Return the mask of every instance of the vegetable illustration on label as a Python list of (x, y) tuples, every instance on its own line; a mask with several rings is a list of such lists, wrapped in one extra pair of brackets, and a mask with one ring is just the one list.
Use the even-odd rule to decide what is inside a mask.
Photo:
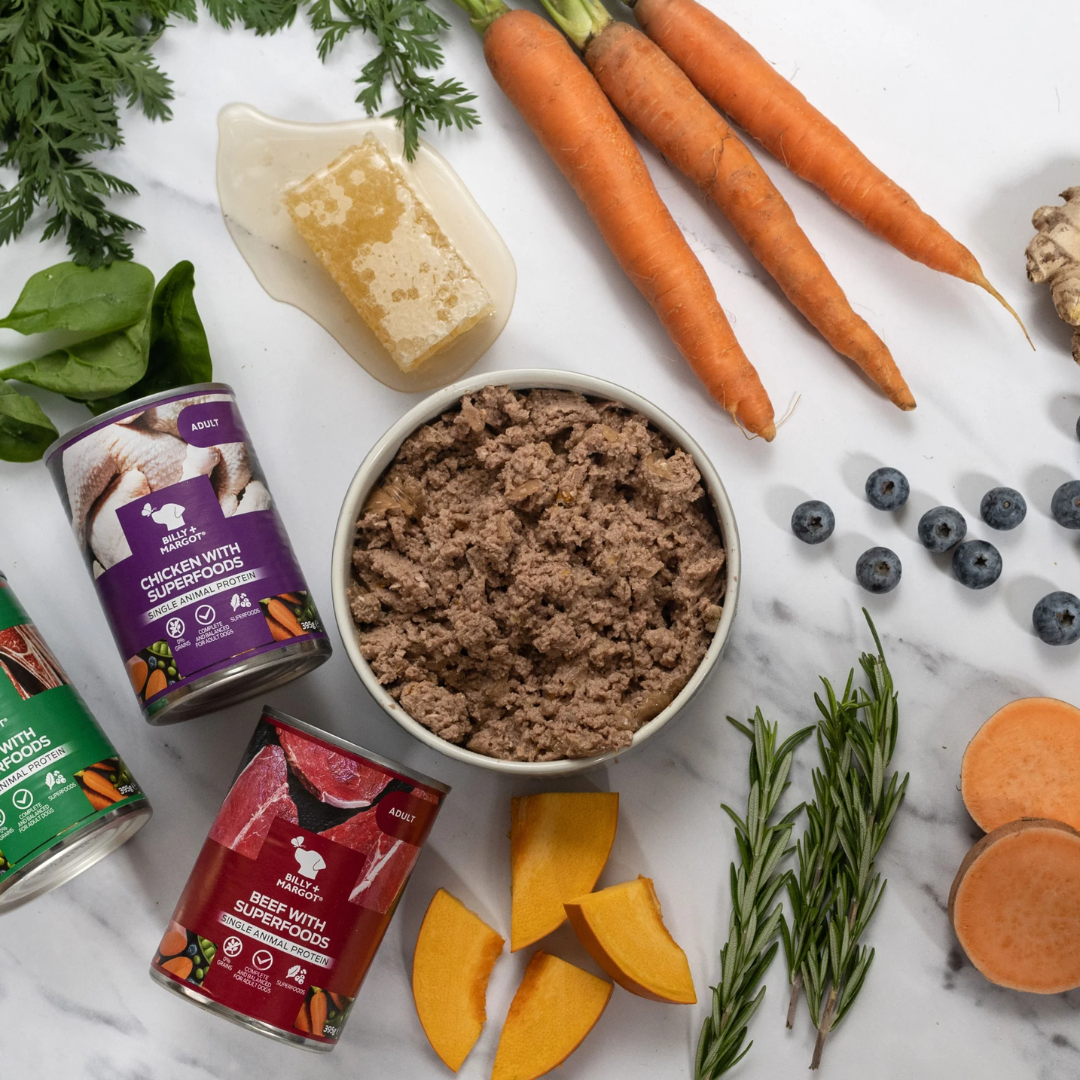
[[(230, 390), (218, 383), (152, 399), (112, 414), (64, 439), (50, 454), (49, 466), (69, 510), (76, 539), (94, 576), (134, 690), (148, 718), (159, 721), (179, 702), (201, 688), (212, 691), (214, 674), (232, 668), (242, 656), (259, 667), (258, 655), (307, 642), (313, 654), (295, 658), (308, 669), (329, 654), (329, 643), (289, 544)], [(235, 687), (240, 697), (261, 690), (261, 682)], [(204, 711), (188, 704), (187, 716)]]
[[(14, 597), (5, 577), (0, 573), (0, 913), (14, 907), (69, 879), (123, 842), (148, 820), (151, 812), (146, 797), (79, 697), (41, 636)], [(78, 841), (79, 858), (69, 860), (66, 850)]]
[[(240, 770), (220, 809), (152, 966), (154, 979), (218, 1013), (277, 1038), (314, 1049), (330, 1049), (338, 1039), (351, 1006), (447, 790), (436, 782), (416, 777), (291, 718), (265, 709)], [(222, 945), (202, 968), (189, 949), (196, 937)]]

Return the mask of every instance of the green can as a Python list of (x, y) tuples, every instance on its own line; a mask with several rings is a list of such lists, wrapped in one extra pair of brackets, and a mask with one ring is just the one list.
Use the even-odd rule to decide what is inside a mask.
[(12, 592), (5, 576), (0, 572), (0, 913), (6, 912), (69, 881), (131, 838), (151, 818), (150, 804)]

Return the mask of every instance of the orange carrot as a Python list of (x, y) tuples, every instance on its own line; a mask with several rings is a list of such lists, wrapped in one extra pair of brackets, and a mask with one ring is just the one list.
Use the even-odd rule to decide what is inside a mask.
[(274, 619), (266, 615), (266, 622), (274, 640), (279, 642), (291, 640), (294, 635)]
[(146, 685), (144, 696), (144, 700), (148, 700), (155, 695), (165, 690), (168, 684), (167, 677), (164, 671), (159, 667), (154, 670), (150, 675)]
[(113, 801), (102, 796), (90, 790), (83, 789), (84, 794), (90, 802), (96, 812), (113, 806)]
[(327, 996), (320, 990), (314, 990), (309, 1003), (312, 1033), (319, 1036), (323, 1035), (328, 1013)]
[(193, 962), (190, 958), (183, 956), (179, 956), (161, 963), (160, 967), (181, 979), (186, 979), (190, 976), (193, 969)]
[(500, 0), (457, 0), (473, 16), (472, 23), (484, 36), (484, 54), (493, 76), (579, 196), (622, 269), (653, 308), (670, 337), (714, 399), (748, 430), (770, 441), (776, 435), (772, 407), (757, 374), (740, 347), (717, 300), (711, 282), (660, 197), (637, 148), (598, 85), (557, 29), (532, 12), (508, 9)]
[(137, 656), (127, 660), (126, 665), (132, 686), (135, 693), (140, 694), (145, 686), (149, 673), (149, 669), (146, 661)]
[(693, 181), (721, 209), (765, 269), (777, 282), (787, 297), (836, 350), (853, 361), (903, 410), (915, 408), (915, 401), (884, 342), (851, 307), (846, 296), (797, 222), (789, 205), (744, 144), (674, 62), (655, 43), (630, 25), (614, 21), (598, 0), (542, 0), (551, 15), (581, 50), (587, 65), (612, 103), (669, 161)]
[(302, 636), (305, 631), (293, 614), (280, 600), (273, 598), (267, 602), (267, 611), (269, 615), (288, 630), (292, 636)]
[(106, 778), (92, 769), (86, 769), (79, 774), (79, 778), (87, 788), (112, 802), (121, 801), (125, 796)]
[(818, 187), (851, 216), (907, 256), (929, 267), (978, 285), (995, 297), (1024, 327), (1014, 310), (988, 281), (973, 254), (916, 204), (915, 200), (865, 157), (852, 141), (812, 105), (743, 38), (696, 0), (628, 0), (642, 29), (679, 65), (701, 92), (799, 176)]
[(294, 1027), (299, 1030), (306, 1033), (311, 1033), (311, 1022), (308, 1004), (305, 1002), (301, 1007), (294, 1023)]
[(159, 954), (163, 957), (169, 957), (177, 955), (185, 951), (188, 943), (188, 938), (185, 932), (170, 928), (164, 936), (159, 947)]

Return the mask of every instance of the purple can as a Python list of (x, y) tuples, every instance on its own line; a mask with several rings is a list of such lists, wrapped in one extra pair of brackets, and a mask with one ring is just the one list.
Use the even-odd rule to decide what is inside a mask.
[(274, 504), (230, 387), (212, 382), (149, 396), (104, 414), (60, 438), (47, 452), (47, 464), (64, 503), (146, 720), (153, 724), (172, 723), (198, 716), (277, 687), (317, 667), (331, 656), (330, 644)]

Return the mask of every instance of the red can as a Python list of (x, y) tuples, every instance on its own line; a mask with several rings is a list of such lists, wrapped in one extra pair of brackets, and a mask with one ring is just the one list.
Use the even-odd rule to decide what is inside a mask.
[(192, 1002), (259, 1033), (313, 1051), (330, 1051), (339, 1039), (351, 1007), (449, 787), (266, 707), (232, 786), (221, 807), (151, 965), (152, 979)]

